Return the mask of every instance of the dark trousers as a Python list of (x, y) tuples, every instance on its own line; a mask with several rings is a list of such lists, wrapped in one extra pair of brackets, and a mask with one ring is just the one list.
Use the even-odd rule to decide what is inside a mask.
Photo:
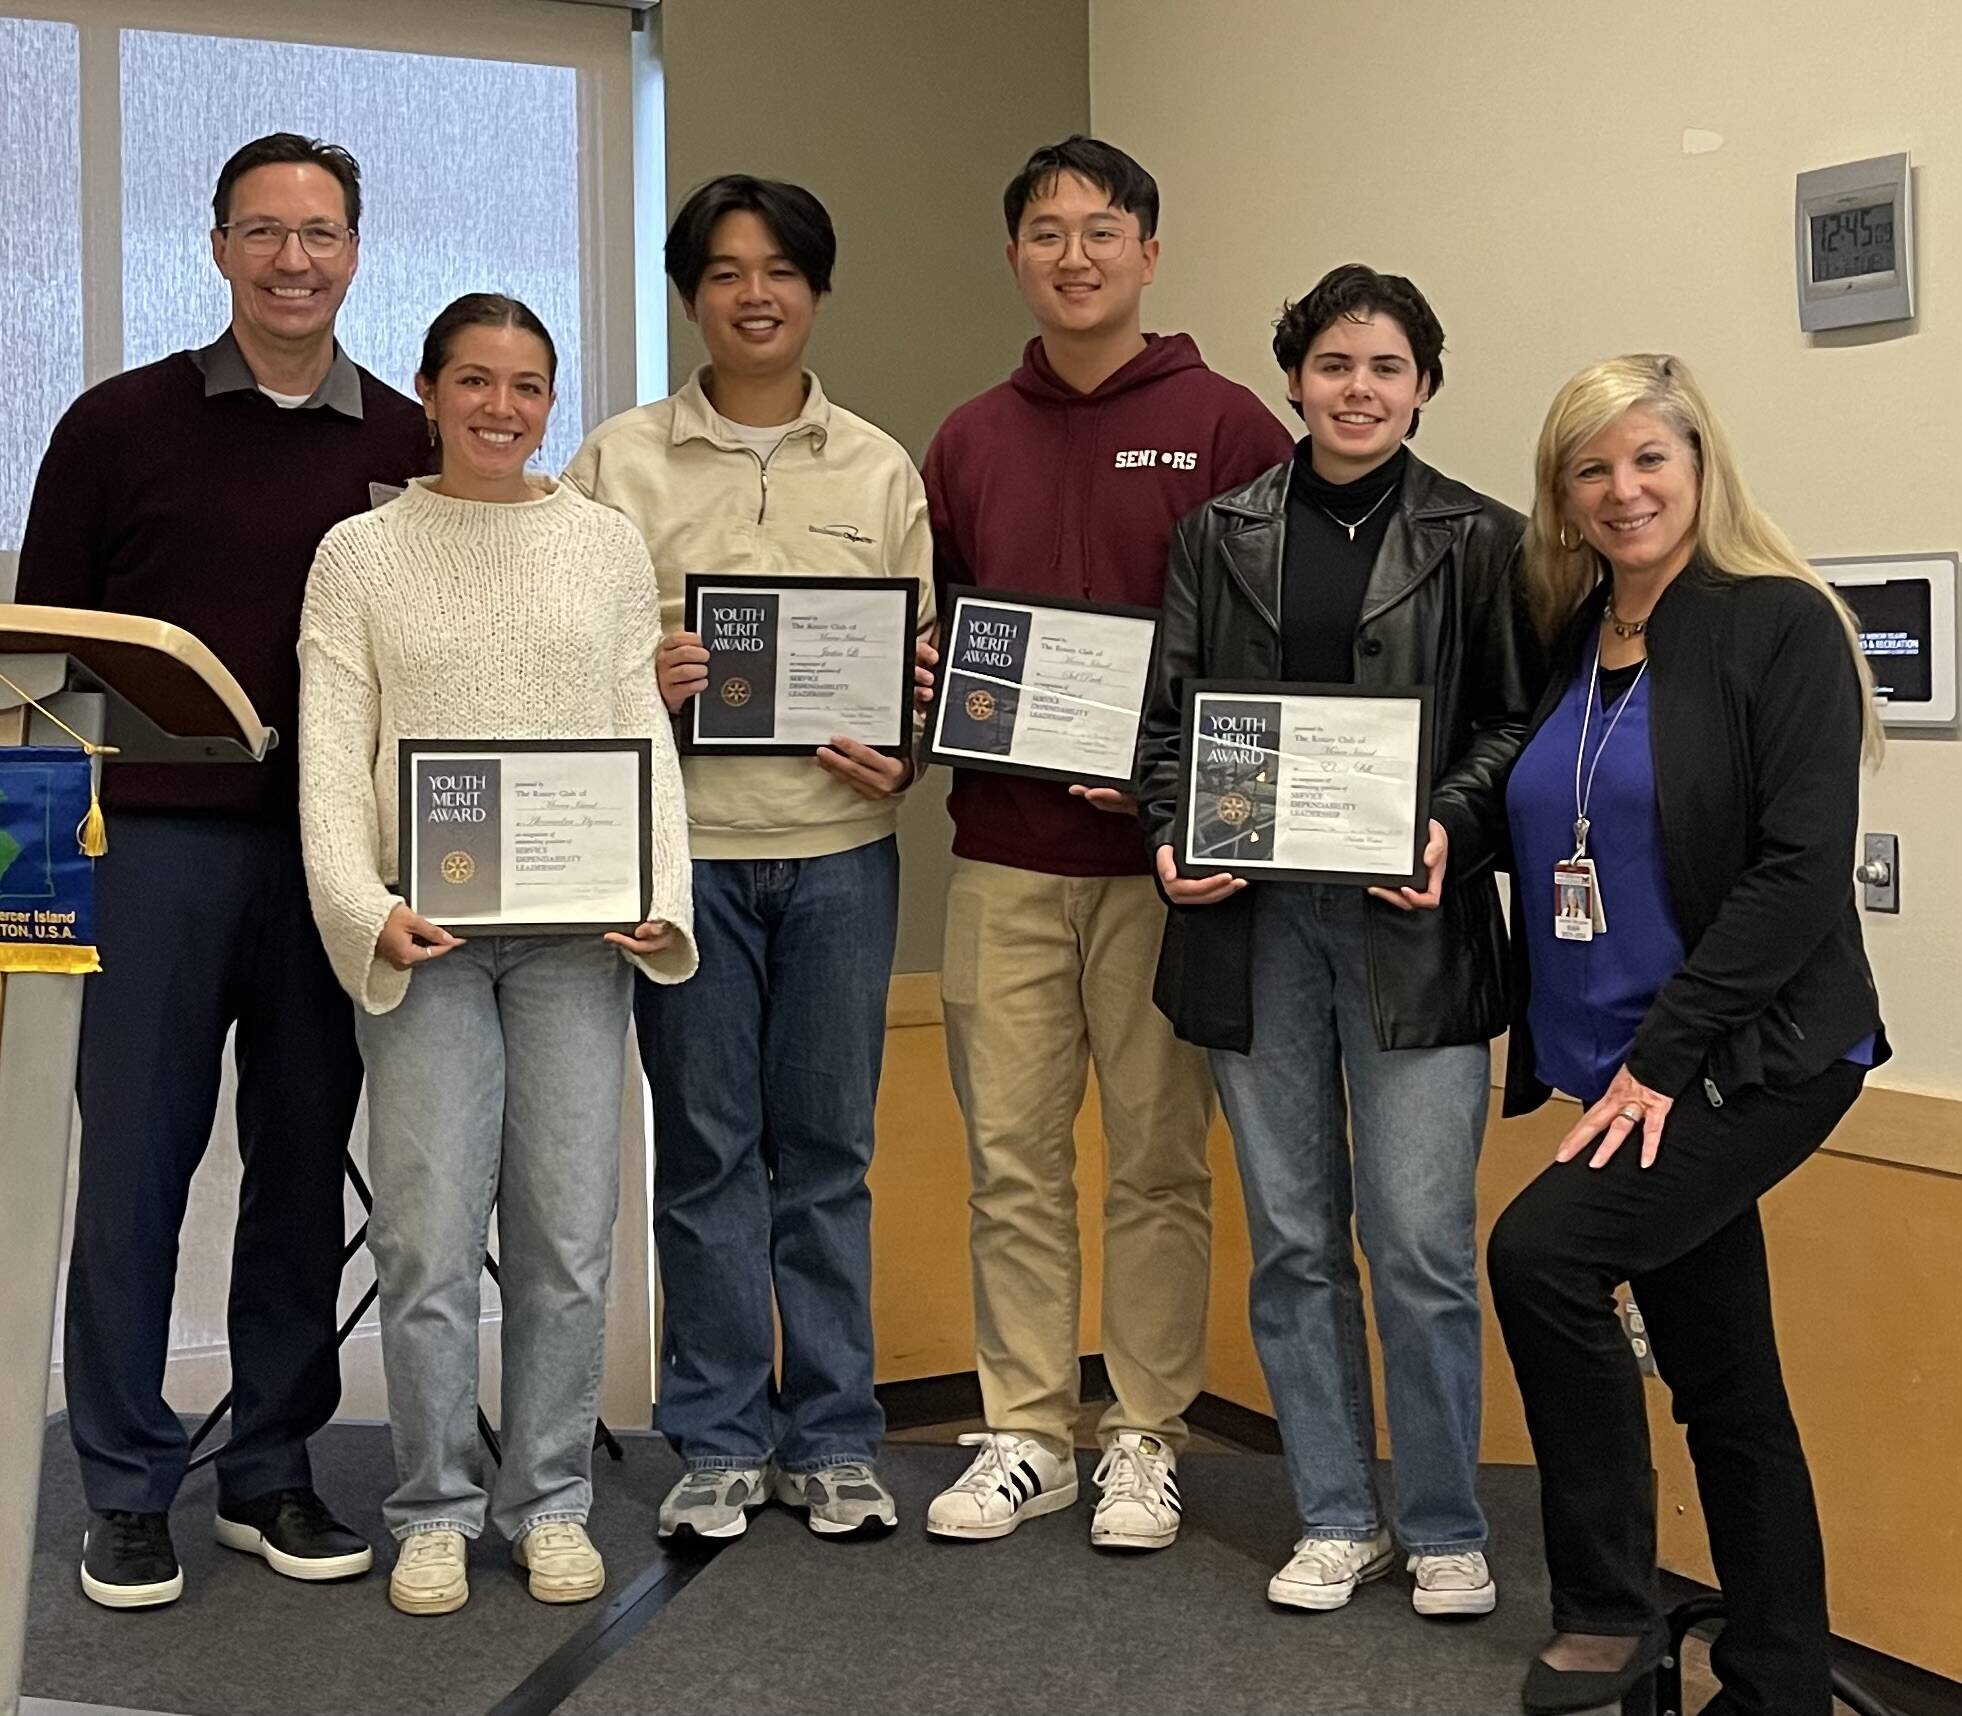
[(1729, 1620), (1711, 1654), (1731, 1711), (1782, 1716), (1828, 1716), (1831, 1704), (1823, 1554), (1811, 1483), (1778, 1360), (1758, 1199), (1821, 1145), (1860, 1092), (1865, 1070), (1842, 1062), (1801, 1086), (1738, 1091), (1714, 1108), (1696, 1085), (1673, 1106), (1654, 1167), (1640, 1169), (1638, 1136), (1597, 1172), (1586, 1155), (1546, 1169), (1499, 1217), (1487, 1257), (1495, 1305), (1522, 1395), (1541, 1480), (1542, 1510), (1556, 1630), (1590, 1634), (1639, 1635), (1659, 1616), (1649, 1440), (1639, 1368), (1614, 1314), (1613, 1289), (1627, 1280), (1646, 1320), (1656, 1362), (1686, 1433)]
[(331, 1417), (340, 1396), (335, 1315), (343, 1233), (342, 1160), (363, 1077), (348, 999), (333, 977), (310, 915), (296, 832), (219, 819), (124, 812), (111, 815), (111, 853), (97, 868), (97, 912), (103, 971), (87, 980), (78, 1085), (82, 1124), (78, 1202), (66, 1302), (64, 1361), (69, 1421), (89, 1505), (96, 1510), (167, 1511), (187, 1466), (187, 1433), (162, 1396), (179, 1241), (191, 1180), (213, 1130), (227, 1030), (236, 1023), (237, 1127), (243, 1169), (227, 1317), (234, 1397), (230, 1440), (216, 1463), (221, 1494), (237, 1500), (311, 1482), (305, 1440)]

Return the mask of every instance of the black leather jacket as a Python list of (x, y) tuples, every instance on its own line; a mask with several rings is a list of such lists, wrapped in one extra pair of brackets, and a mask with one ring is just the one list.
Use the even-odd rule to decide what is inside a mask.
[[(1526, 733), (1544, 678), (1544, 659), (1528, 617), (1519, 557), (1524, 522), (1516, 513), (1412, 458), (1408, 462), (1399, 508), (1372, 569), (1353, 641), (1354, 682), (1367, 686), (1427, 684), (1434, 688), (1431, 813), (1451, 841), (1442, 906), (1408, 913), (1375, 901), (1365, 916), (1368, 980), (1377, 1041), (1386, 1050), (1488, 1041), (1508, 1024), (1506, 943), (1492, 863), (1504, 844), (1503, 784)], [(1278, 679), (1281, 659), (1280, 592), (1288, 463), (1212, 500), (1182, 520), (1171, 546), (1157, 661), (1141, 746), (1139, 813), (1152, 844), (1177, 844), (1180, 812), (1181, 686), (1188, 679)], [(1254, 902), (1260, 883), (1216, 905), (1171, 908), (1154, 996), (1182, 1039), (1245, 1053), (1251, 1044), (1250, 949)]]

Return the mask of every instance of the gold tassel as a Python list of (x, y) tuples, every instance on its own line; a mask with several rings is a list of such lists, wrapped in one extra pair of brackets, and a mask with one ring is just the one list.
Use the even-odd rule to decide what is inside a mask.
[(105, 822), (97, 790), (92, 779), (90, 808), (76, 831), (81, 852), (92, 859), (100, 858), (108, 852)]
[[(89, 811), (76, 829), (79, 851), (92, 859), (106, 855), (108, 848), (105, 823), (100, 804), (94, 770), (91, 774), (91, 801)], [(119, 747), (90, 742), (1, 673), (0, 683), (75, 741), (90, 759), (119, 755)], [(100, 969), (90, 965), (89, 970)]]

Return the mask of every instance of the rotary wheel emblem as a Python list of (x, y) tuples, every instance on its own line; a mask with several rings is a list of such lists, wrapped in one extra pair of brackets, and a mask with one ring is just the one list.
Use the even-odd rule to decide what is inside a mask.
[(452, 851), (441, 859), (440, 872), (445, 882), (455, 885), (467, 884), (474, 876), (476, 865), (471, 855), (462, 851)]
[(1221, 820), (1230, 826), (1237, 827), (1246, 822), (1252, 814), (1253, 807), (1249, 798), (1238, 792), (1230, 792), (1222, 795), (1218, 803), (1217, 812)]
[(737, 677), (730, 677), (723, 682), (720, 693), (721, 697), (725, 704), (733, 708), (743, 707), (750, 700), (751, 688), (747, 680)]
[(992, 718), (996, 708), (996, 702), (992, 692), (977, 689), (966, 695), (964, 706), (967, 717), (977, 723), (985, 722)]

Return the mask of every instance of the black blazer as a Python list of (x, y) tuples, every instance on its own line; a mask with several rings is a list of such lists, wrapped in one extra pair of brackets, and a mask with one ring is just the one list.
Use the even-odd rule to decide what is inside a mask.
[[(1643, 1084), (1674, 1098), (1701, 1079), (1704, 1098), (1715, 1105), (1737, 1087), (1796, 1084), (1819, 1074), (1870, 1033), (1879, 1033), (1874, 1064), (1889, 1058), (1875, 988), (1864, 951), (1853, 889), (1862, 739), (1862, 693), (1844, 631), (1828, 599), (1799, 579), (1776, 576), (1730, 577), (1696, 561), (1662, 593), (1648, 624), (1651, 746), (1668, 889), (1688, 955), (1652, 1002), (1628, 1056), (1629, 1069)], [(1504, 1112), (1527, 1113), (1545, 1101), (1526, 1017), (1530, 978), (1515, 880), (1512, 1023)], [(1533, 721), (1537, 733), (1571, 682), (1606, 600), (1606, 586), (1592, 593), (1556, 647), (1553, 673)]]
[[(1543, 656), (1527, 616), (1518, 557), (1524, 522), (1516, 513), (1410, 457), (1401, 500), (1371, 571), (1354, 637), (1352, 662), (1357, 685), (1427, 684), (1434, 689), (1431, 815), (1447, 829), (1451, 847), (1440, 907), (1411, 913), (1370, 901), (1364, 931), (1371, 1007), (1378, 1043), (1386, 1049), (1484, 1042), (1505, 1028), (1507, 1017), (1505, 936), (1491, 859), (1506, 844), (1501, 786), (1522, 743), (1544, 674)], [(1281, 671), (1280, 598), (1289, 463), (1207, 503), (1181, 521), (1171, 545), (1157, 658), (1142, 730), (1139, 813), (1153, 848), (1178, 840), (1182, 685), (1188, 678), (1278, 679)], [(1171, 907), (1153, 996), (1179, 1036), (1200, 1045), (1246, 1052), (1252, 1041), (1250, 974), (1253, 889), (1213, 906)]]

